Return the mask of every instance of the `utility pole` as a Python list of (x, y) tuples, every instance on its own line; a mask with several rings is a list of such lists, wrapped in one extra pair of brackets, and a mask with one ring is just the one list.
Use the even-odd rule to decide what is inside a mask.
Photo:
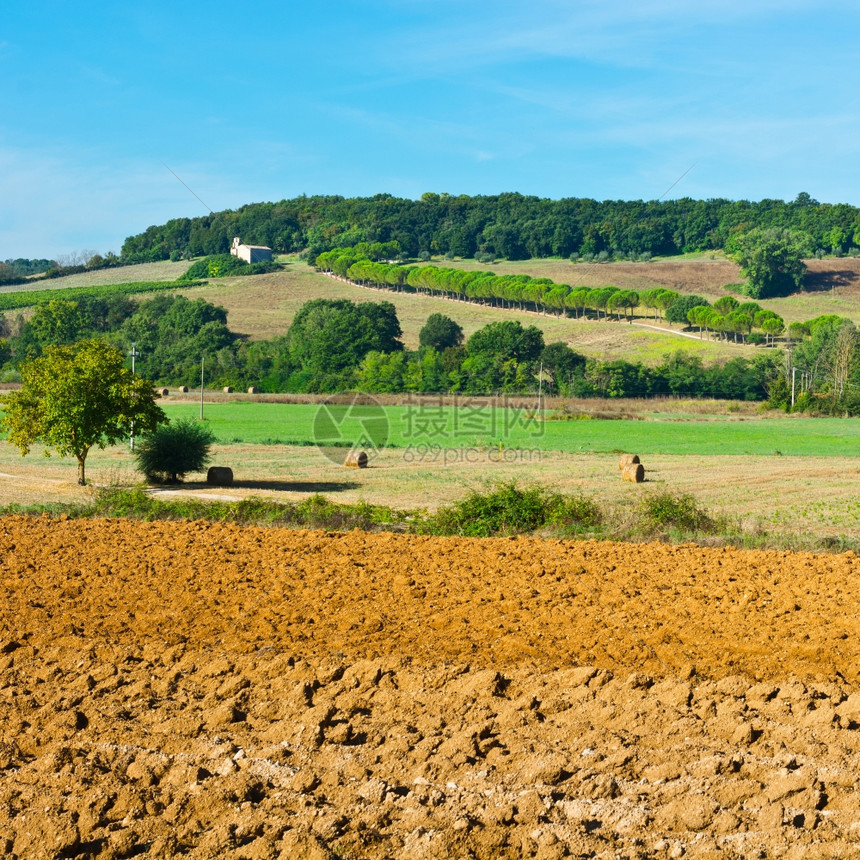
[(200, 420), (203, 421), (203, 409), (204, 377), (204, 373), (205, 357), (201, 359), (201, 375), (200, 398)]
[(795, 402), (795, 387), (796, 367), (792, 366), (792, 378), (791, 401), (791, 405), (793, 409)]
[[(129, 354), (131, 358), (132, 365), (131, 370), (134, 377), (135, 371), (135, 359), (141, 355), (136, 349), (136, 342), (132, 342), (132, 347)], [(132, 418), (130, 434), (130, 449), (133, 453), (135, 449), (134, 426), (134, 422)]]
[(542, 388), (543, 366), (543, 362), (541, 361), (539, 373), (539, 380), (538, 403), (538, 416), (540, 417), (542, 414)]

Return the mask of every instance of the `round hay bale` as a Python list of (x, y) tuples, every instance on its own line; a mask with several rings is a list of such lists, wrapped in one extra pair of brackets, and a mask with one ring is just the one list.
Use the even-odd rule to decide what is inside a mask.
[(233, 388), (230, 386), (225, 386), (223, 389), (223, 393), (233, 393)]
[(252, 386), (248, 388), (247, 393), (250, 394), (255, 394), (259, 393), (259, 389), (254, 386)]
[(182, 386), (178, 387), (178, 392), (183, 393), (188, 393), (189, 389), (188, 386)]
[(162, 396), (167, 396), (169, 393), (169, 389), (165, 388), (161, 388), (157, 390), (159, 395)]
[(366, 468), (368, 464), (368, 457), (365, 451), (349, 451), (344, 463), (344, 466), (352, 468)]
[(637, 463), (633, 464), (630, 464), (623, 469), (621, 475), (623, 480), (635, 483), (641, 483), (644, 481), (645, 471), (641, 463)]
[(619, 459), (619, 465), (618, 463), (619, 470), (623, 471), (626, 466), (640, 463), (640, 458), (635, 454), (622, 454)]
[(207, 477), (207, 483), (219, 486), (230, 486), (233, 482), (233, 473), (231, 468), (220, 466), (213, 466), (208, 468)]

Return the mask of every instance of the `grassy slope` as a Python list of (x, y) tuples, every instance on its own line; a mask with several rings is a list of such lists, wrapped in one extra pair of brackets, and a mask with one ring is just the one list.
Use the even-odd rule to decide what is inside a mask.
[(679, 326), (676, 332), (663, 332), (644, 327), (613, 323), (565, 319), (528, 312), (496, 309), (473, 304), (418, 295), (360, 288), (316, 273), (302, 262), (290, 260), (285, 271), (251, 278), (225, 279), (188, 292), (228, 308), (231, 327), (254, 338), (265, 338), (284, 333), (301, 305), (311, 298), (345, 298), (355, 301), (390, 301), (396, 306), (407, 348), (417, 348), (418, 334), (430, 314), (438, 312), (454, 318), (463, 328), (466, 337), (488, 323), (506, 319), (517, 319), (524, 325), (536, 325), (543, 331), (547, 342), (562, 340), (586, 355), (604, 358), (625, 358), (653, 364), (659, 362), (665, 353), (681, 348), (701, 355), (706, 362), (735, 356), (752, 354), (752, 348), (707, 342), (681, 335)]
[[(496, 309), (428, 297), (364, 289), (319, 275), (301, 261), (286, 257), (286, 270), (268, 275), (218, 280), (184, 293), (199, 296), (228, 308), (230, 327), (257, 340), (284, 334), (301, 304), (313, 298), (346, 298), (356, 301), (391, 301), (397, 308), (407, 347), (416, 348), (420, 330), (430, 313), (441, 312), (459, 321), (467, 337), (486, 323), (512, 318), (543, 329), (547, 342), (563, 340), (582, 353), (593, 357), (639, 360), (651, 365), (658, 363), (665, 353), (681, 348), (700, 355), (705, 362), (753, 354), (753, 348), (709, 342), (682, 336), (680, 326), (658, 325), (675, 330), (671, 333), (646, 327), (650, 321), (642, 317), (637, 325), (563, 319), (524, 312)], [(489, 270), (499, 273), (524, 273), (572, 285), (599, 286), (610, 284), (625, 288), (644, 289), (659, 286), (702, 295), (712, 301), (725, 294), (724, 285), (741, 279), (736, 265), (718, 255), (699, 256), (639, 263), (572, 264), (564, 260), (541, 260), (479, 264), (471, 260), (435, 261), (440, 265)], [(809, 260), (811, 291), (793, 297), (760, 302), (781, 314), (787, 321), (804, 320), (825, 313), (835, 313), (860, 321), (860, 259)], [(92, 272), (38, 284), (42, 287), (65, 287), (139, 280), (170, 280), (178, 277), (189, 264), (164, 262)]]
[[(603, 358), (622, 358), (654, 365), (667, 353), (679, 348), (700, 355), (706, 363), (754, 353), (754, 348), (706, 341), (684, 336), (680, 325), (657, 324), (668, 332), (648, 328), (654, 321), (643, 317), (634, 325), (566, 319), (513, 310), (503, 310), (435, 298), (360, 288), (317, 274), (300, 260), (289, 260), (285, 271), (269, 275), (218, 280), (193, 292), (229, 309), (231, 327), (254, 338), (265, 338), (284, 333), (302, 303), (312, 298), (346, 298), (356, 301), (390, 301), (396, 305), (407, 347), (416, 348), (421, 327), (431, 313), (440, 312), (452, 317), (462, 326), (467, 337), (485, 324), (502, 319), (518, 319), (525, 325), (535, 325), (543, 330), (547, 341), (563, 340), (583, 354)], [(741, 280), (736, 264), (717, 258), (683, 258), (643, 263), (574, 264), (561, 260), (522, 261), (482, 265), (469, 260), (435, 261), (438, 265), (547, 277), (559, 283), (589, 286), (613, 285), (641, 289), (663, 286), (685, 293), (696, 293), (714, 301), (726, 293), (723, 285)], [(788, 322), (808, 319), (826, 313), (834, 313), (860, 321), (860, 259), (808, 261), (815, 290), (787, 298), (759, 302), (783, 316)]]

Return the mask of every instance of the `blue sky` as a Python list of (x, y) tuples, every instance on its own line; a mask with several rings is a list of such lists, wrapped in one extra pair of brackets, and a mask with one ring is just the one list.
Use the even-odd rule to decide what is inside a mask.
[(513, 191), (552, 198), (657, 199), (690, 168), (667, 196), (792, 199), (802, 190), (823, 202), (860, 204), (860, 85), (857, 81), (860, 7), (848, 2), (697, 0), (474, 2), (470, 0), (395, 0), (233, 3), (220, 2), (72, 3), (19, 0), (5, 5), (0, 30), (0, 257), (53, 257), (79, 250), (119, 251), (124, 238), (170, 218), (205, 214), (206, 210), (164, 167), (167, 163), (214, 211), (305, 194), (370, 195), (381, 192), (416, 198), (426, 191), (479, 194)]

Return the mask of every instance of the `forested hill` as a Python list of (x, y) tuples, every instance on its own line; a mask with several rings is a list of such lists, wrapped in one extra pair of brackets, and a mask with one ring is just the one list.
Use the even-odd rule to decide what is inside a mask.
[(554, 200), (509, 193), (493, 196), (454, 196), (425, 193), (419, 201), (380, 194), (369, 198), (303, 197), (272, 203), (258, 203), (197, 218), (175, 219), (125, 240), (122, 257), (130, 263), (227, 252), (235, 235), (247, 243), (268, 245), (281, 254), (309, 249), (312, 254), (361, 242), (398, 242), (404, 258), (425, 254), (516, 259), (577, 255), (588, 259), (599, 255), (637, 260), (652, 256), (721, 249), (733, 252), (733, 239), (754, 228), (786, 228), (804, 234), (809, 254), (856, 253), (860, 242), (860, 209), (846, 204), (822, 204), (802, 192), (794, 201), (764, 200), (757, 202), (723, 200), (605, 201), (577, 198)]

